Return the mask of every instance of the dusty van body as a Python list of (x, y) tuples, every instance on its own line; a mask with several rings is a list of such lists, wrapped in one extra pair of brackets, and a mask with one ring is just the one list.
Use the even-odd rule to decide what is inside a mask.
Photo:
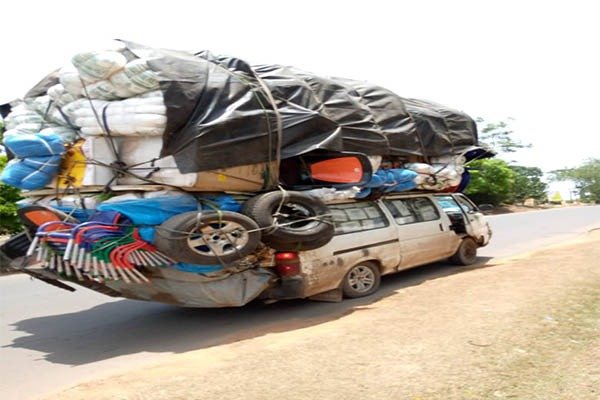
[[(189, 307), (230, 307), (241, 306), (255, 299), (266, 301), (301, 298), (320, 300), (338, 301), (344, 297), (358, 297), (370, 295), (378, 289), (381, 276), (425, 264), (448, 259), (458, 264), (466, 265), (475, 262), (477, 248), (488, 244), (492, 232), (484, 217), (463, 194), (423, 193), (387, 195), (376, 200), (347, 200), (328, 204), (326, 208), (335, 230), (332, 239), (323, 245), (313, 246), (311, 251), (278, 251), (266, 245), (229, 266), (229, 269), (210, 274), (184, 272), (173, 268), (165, 268), (149, 265), (140, 270), (145, 276), (147, 282), (129, 282), (119, 279), (80, 276), (75, 269), (70, 270), (77, 275), (70, 274), (65, 263), (62, 274), (60, 268), (50, 268), (31, 257), (18, 269), (46, 282), (68, 290), (75, 290), (64, 282), (79, 285), (111, 296), (166, 303)], [(23, 243), (17, 247), (29, 247), (29, 241), (23, 236)], [(191, 238), (181, 238), (182, 246)]]
[(339, 300), (342, 295), (349, 297), (360, 297), (374, 293), (378, 288), (381, 276), (418, 266), (448, 259), (458, 264), (467, 265), (475, 262), (477, 248), (488, 244), (492, 233), (489, 225), (473, 203), (462, 194), (421, 194), (392, 195), (373, 201), (357, 201), (329, 204), (336, 231), (334, 238), (327, 244), (317, 249), (307, 251), (275, 253), (276, 269), (280, 276), (279, 284), (265, 292), (266, 296), (273, 299), (310, 298), (325, 300)]

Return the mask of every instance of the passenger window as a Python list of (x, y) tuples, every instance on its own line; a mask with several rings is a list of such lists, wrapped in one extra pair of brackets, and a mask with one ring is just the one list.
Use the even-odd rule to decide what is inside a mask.
[(360, 203), (332, 204), (328, 206), (330, 210), (335, 227), (335, 234), (343, 234), (382, 228), (388, 226), (389, 224), (383, 213), (375, 203), (369, 202), (362, 202)]
[(416, 198), (398, 199), (386, 200), (385, 203), (392, 214), (396, 222), (401, 225), (436, 220), (440, 218), (440, 216), (437, 209), (430, 199), (423, 197), (414, 197)]

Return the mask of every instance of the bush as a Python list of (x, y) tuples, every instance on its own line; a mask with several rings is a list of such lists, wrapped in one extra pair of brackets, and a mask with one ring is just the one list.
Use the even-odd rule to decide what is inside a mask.
[[(22, 198), (19, 189), (14, 187), (0, 183), (0, 234), (10, 234), (18, 232), (23, 229), (17, 215), (17, 210), (18, 208), (16, 202)], [(0, 155), (0, 173), (6, 165), (7, 159), (6, 155)]]
[(469, 163), (469, 168), (471, 175), (471, 181), (465, 193), (477, 204), (481, 204), (486, 203), (496, 205), (503, 203), (510, 203), (514, 198), (514, 188), (515, 172), (509, 168), (506, 162), (498, 159), (485, 159), (476, 161)]

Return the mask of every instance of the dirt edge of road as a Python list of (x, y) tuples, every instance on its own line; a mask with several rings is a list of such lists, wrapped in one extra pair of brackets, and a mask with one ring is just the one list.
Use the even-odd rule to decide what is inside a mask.
[(600, 268), (600, 231), (596, 230), (576, 239), (526, 255), (500, 260), (439, 279), (428, 280), (416, 286), (401, 287), (388, 296), (355, 308), (344, 317), (298, 328), (291, 323), (288, 330), (279, 329), (276, 333), (264, 332), (249, 339), (167, 357), (164, 362), (105, 379), (84, 383), (44, 398), (48, 400), (103, 399), (137, 400), (168, 399), (319, 399), (376, 399), (397, 398), (417, 400), (458, 399), (597, 399), (600, 395)]

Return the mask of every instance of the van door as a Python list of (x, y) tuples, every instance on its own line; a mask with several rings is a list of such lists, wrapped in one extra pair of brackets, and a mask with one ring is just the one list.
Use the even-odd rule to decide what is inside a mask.
[(490, 236), (490, 229), (485, 217), (471, 201), (465, 196), (461, 194), (453, 194), (452, 196), (462, 209), (466, 217), (467, 225), (467, 233), (478, 241), (478, 242), (483, 245), (488, 243)]
[(305, 295), (309, 296), (339, 287), (342, 280), (349, 268), (364, 260), (377, 260), (381, 266), (382, 274), (394, 272), (400, 262), (399, 241), (395, 227), (390, 221), (378, 203), (369, 201), (357, 202), (332, 204), (328, 204), (335, 227), (335, 235), (329, 243), (317, 249), (299, 252), (303, 272), (306, 282)]
[(383, 202), (395, 221), (400, 241), (400, 250), (402, 254), (401, 269), (429, 263), (449, 257), (458, 244), (459, 239), (455, 233), (450, 230), (448, 219), (439, 210), (429, 197), (424, 196), (406, 198), (386, 199)]

